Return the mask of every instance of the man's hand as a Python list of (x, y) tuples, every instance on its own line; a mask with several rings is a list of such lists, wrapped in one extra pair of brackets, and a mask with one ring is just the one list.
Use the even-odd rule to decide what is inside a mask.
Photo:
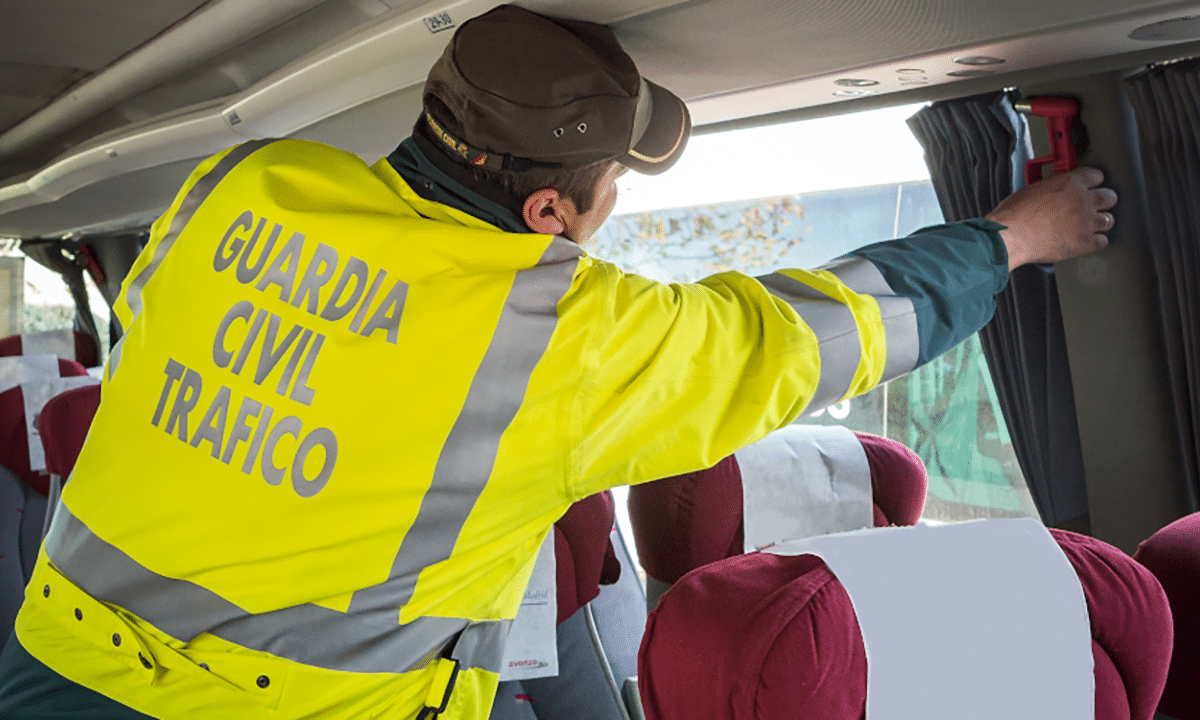
[(1055, 176), (1026, 187), (1004, 199), (987, 218), (1007, 227), (999, 232), (1007, 247), (1010, 271), (1023, 264), (1056, 262), (1104, 248), (1109, 243), (1106, 234), (1114, 225), (1114, 216), (1108, 211), (1116, 204), (1117, 196), (1113, 190), (1099, 187), (1103, 180), (1103, 172), (1093, 168), (1082, 168)]

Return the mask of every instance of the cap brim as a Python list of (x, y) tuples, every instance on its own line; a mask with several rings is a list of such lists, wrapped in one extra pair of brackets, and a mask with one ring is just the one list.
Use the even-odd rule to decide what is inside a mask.
[(631, 150), (617, 159), (624, 165), (640, 173), (655, 175), (665, 172), (677, 161), (686, 146), (691, 130), (691, 120), (685, 103), (678, 97), (664, 88), (646, 80), (652, 105), (651, 116), (644, 133)]

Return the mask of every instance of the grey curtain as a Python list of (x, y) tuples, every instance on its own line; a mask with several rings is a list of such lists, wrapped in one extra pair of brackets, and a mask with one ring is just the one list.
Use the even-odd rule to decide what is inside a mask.
[[(1088, 511), (1077, 422), (1053, 266), (1024, 266), (1012, 274), (1008, 287), (998, 296), (995, 317), (980, 333), (983, 350), (1019, 463), (1043, 522), (1049, 526), (1085, 521)], [(1024, 182), (1024, 161), (1033, 156), (1026, 123), (1013, 108), (1012, 99), (1003, 92), (935, 103), (921, 110), (907, 122), (924, 149), (932, 183), (947, 222), (984, 216)]]
[(1147, 194), (1149, 243), (1159, 285), (1161, 317), (1167, 347), (1168, 369), (1185, 472), (1189, 478), (1194, 506), (1200, 493), (1200, 438), (1196, 437), (1200, 419), (1200, 248), (1196, 247), (1200, 236), (1200, 61), (1192, 60), (1150, 69), (1125, 80), (1126, 90), (1135, 112)]

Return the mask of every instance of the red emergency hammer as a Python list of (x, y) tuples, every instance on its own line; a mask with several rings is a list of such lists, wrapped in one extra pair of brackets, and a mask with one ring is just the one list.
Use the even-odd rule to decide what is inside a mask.
[(1042, 166), (1047, 163), (1054, 162), (1054, 173), (1064, 173), (1077, 168), (1076, 151), (1071, 139), (1070, 129), (1078, 113), (1078, 103), (1072, 99), (1061, 97), (1037, 97), (1014, 105), (1016, 110), (1038, 117), (1046, 118), (1052, 155), (1029, 160), (1025, 166), (1027, 184), (1032, 184), (1042, 179)]

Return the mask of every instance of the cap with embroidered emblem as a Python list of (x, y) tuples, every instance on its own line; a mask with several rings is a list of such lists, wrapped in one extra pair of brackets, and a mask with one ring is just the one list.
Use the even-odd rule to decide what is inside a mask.
[(573, 168), (612, 158), (641, 173), (658, 174), (671, 167), (682, 153), (692, 126), (685, 102), (665, 88), (645, 80), (609, 28), (595, 23), (549, 18), (508, 4), (463, 23), (429, 74), (424, 90), (426, 122), (445, 153), (459, 162), (501, 172), (516, 172), (535, 166)]

